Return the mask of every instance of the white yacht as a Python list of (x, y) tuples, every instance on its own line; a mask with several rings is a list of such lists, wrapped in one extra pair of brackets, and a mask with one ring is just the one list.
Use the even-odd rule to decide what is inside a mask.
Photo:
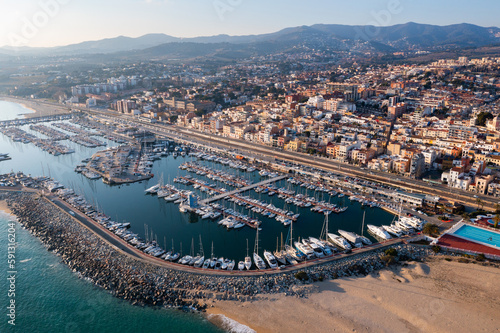
[(406, 221), (400, 220), (396, 220), (394, 223), (395, 226), (403, 231), (403, 233), (412, 233), (413, 231), (413, 227), (405, 222)]
[(387, 240), (392, 238), (390, 235), (384, 228), (368, 224), (367, 226), (368, 230), (374, 234), (376, 236), (382, 239)]
[(180, 198), (180, 197), (179, 193), (174, 193), (170, 195), (165, 197), (164, 198), (165, 201), (170, 202), (174, 201)]
[(317, 244), (309, 239), (304, 238), (303, 240), (302, 238), (302, 243), (307, 246), (308, 246), (314, 251), (314, 255), (319, 258), (324, 256), (325, 255), (321, 247)]
[(400, 216), (400, 221), (402, 221), (409, 225), (413, 228), (417, 230), (422, 230), (424, 222), (421, 220), (415, 217)]
[(391, 225), (382, 225), (382, 228), (390, 234), (396, 237), (400, 237), (402, 236), (402, 232), (397, 228)]
[(359, 248), (363, 246), (363, 242), (359, 235), (356, 235), (358, 234), (352, 232), (346, 231), (339, 229), (338, 232), (341, 236), (348, 240), (350, 243), (354, 244), (355, 247)]
[(278, 267), (278, 263), (276, 259), (272, 253), (266, 250), (264, 252), (264, 257), (271, 268), (276, 268)]
[(157, 184), (145, 190), (146, 193), (152, 194), (157, 192), (160, 187), (160, 184)]
[(179, 263), (185, 265), (189, 263), (192, 259), (194, 257), (189, 256), (191, 255), (187, 255), (183, 257), (179, 260)]
[(251, 270), (250, 269), (252, 265), (252, 261), (250, 256), (246, 256), (245, 258), (244, 265), (247, 270)]
[(313, 243), (317, 244), (322, 250), (326, 256), (328, 256), (332, 254), (332, 251), (328, 245), (324, 242), (318, 239), (313, 237), (309, 237), (309, 240)]
[(308, 246), (307, 246), (300, 242), (294, 242), (294, 245), (296, 249), (302, 253), (309, 259), (313, 258), (314, 256), (314, 251)]
[(198, 268), (202, 266), (203, 265), (205, 260), (204, 256), (202, 256), (198, 258), (194, 263), (194, 267), (198, 267)]
[(253, 259), (255, 264), (258, 269), (265, 269), (266, 267), (266, 265), (263, 259), (256, 253), (253, 254)]
[(349, 250), (353, 248), (351, 246), (347, 241), (347, 240), (340, 236), (332, 233), (328, 233), (328, 237), (333, 244), (342, 248), (345, 250)]
[(241, 272), (244, 268), (245, 270), (245, 262), (243, 261), (239, 261), (238, 264), (238, 268)]

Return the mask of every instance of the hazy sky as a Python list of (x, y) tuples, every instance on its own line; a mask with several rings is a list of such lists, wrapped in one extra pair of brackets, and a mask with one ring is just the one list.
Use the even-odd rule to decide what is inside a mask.
[(272, 32), (288, 27), (319, 23), (359, 25), (371, 24), (376, 25), (390, 25), (410, 22), (444, 25), (467, 22), (483, 26), (500, 26), (500, 0), (353, 0), (349, 1), (323, 0), (131, 0), (0, 0), (0, 45), (53, 46), (70, 44), (88, 40), (95, 40), (122, 35), (136, 37), (149, 33), (163, 33), (179, 37), (207, 36), (219, 34), (240, 35)]

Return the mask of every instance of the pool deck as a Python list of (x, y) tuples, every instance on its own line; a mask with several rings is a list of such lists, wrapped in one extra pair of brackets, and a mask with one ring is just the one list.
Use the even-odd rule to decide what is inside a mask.
[(500, 258), (500, 249), (494, 245), (485, 244), (479, 241), (474, 241), (458, 235), (453, 234), (464, 225), (467, 225), (473, 227), (478, 228), (489, 231), (493, 233), (500, 233), (500, 231), (478, 225), (470, 224), (461, 221), (451, 228), (437, 240), (437, 245), (448, 248), (461, 250), (465, 252), (477, 253), (481, 253), (499, 258)]

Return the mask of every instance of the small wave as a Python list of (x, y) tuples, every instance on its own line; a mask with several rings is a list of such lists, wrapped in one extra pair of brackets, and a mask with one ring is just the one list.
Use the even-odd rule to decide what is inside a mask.
[(32, 258), (28, 258), (30, 259), (25, 259), (20, 261), (20, 263), (23, 263), (28, 262), (32, 260)]
[(0, 219), (10, 221), (8, 222), (13, 222), (17, 221), (17, 217), (13, 215), (8, 213), (8, 212), (1, 210), (0, 211)]
[(233, 333), (256, 333), (256, 331), (247, 326), (240, 323), (221, 314), (209, 314), (208, 317), (209, 321), (228, 332)]

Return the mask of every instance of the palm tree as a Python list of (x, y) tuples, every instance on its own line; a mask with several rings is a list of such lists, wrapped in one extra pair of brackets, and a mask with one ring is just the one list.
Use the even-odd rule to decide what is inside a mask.
[(493, 219), (494, 223), (494, 228), (498, 228), (498, 224), (500, 221), (500, 215), (498, 212)]
[(477, 206), (477, 210), (479, 210), (480, 205), (482, 207), (484, 205), (482, 201), (478, 196), (476, 199)]

